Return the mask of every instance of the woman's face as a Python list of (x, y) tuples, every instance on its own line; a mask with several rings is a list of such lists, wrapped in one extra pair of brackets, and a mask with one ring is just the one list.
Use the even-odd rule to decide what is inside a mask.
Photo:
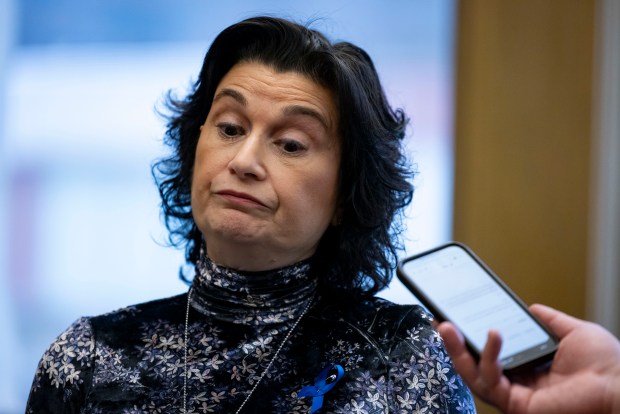
[(216, 263), (241, 270), (266, 270), (291, 264), (313, 255), (320, 239), (336, 213), (338, 194), (337, 186), (340, 162), (340, 145), (338, 133), (338, 118), (334, 98), (329, 91), (303, 75), (293, 72), (277, 72), (264, 64), (244, 62), (234, 66), (221, 81), (217, 88), (211, 109), (201, 130), (196, 152), (191, 193), (191, 202), (194, 220), (206, 239), (208, 256)]

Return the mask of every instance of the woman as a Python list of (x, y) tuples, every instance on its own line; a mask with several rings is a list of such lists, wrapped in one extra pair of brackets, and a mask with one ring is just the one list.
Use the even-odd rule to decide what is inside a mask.
[(410, 172), (400, 149), (407, 121), (402, 111), (392, 111), (386, 100), (372, 62), (364, 51), (349, 43), (330, 43), (322, 34), (284, 20), (262, 17), (244, 20), (224, 30), (211, 45), (192, 93), (183, 100), (170, 99), (171, 115), (166, 138), (173, 155), (155, 164), (154, 173), (160, 189), (164, 217), (173, 244), (184, 245), (187, 261), (197, 269), (188, 294), (121, 309), (106, 315), (78, 320), (52, 344), (39, 363), (28, 405), (28, 412), (161, 413), (220, 412), (224, 413), (391, 412), (475, 412), (471, 397), (455, 371), (427, 316), (418, 306), (398, 306), (372, 296), (388, 284), (394, 265), (400, 212), (411, 200)]

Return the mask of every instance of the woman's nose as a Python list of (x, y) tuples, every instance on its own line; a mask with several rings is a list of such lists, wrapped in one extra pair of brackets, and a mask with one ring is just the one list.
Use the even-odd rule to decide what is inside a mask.
[(263, 150), (260, 137), (257, 135), (250, 135), (236, 145), (233, 150), (234, 154), (228, 165), (230, 171), (238, 176), (242, 179), (253, 178), (259, 180), (265, 179), (266, 173), (263, 157)]

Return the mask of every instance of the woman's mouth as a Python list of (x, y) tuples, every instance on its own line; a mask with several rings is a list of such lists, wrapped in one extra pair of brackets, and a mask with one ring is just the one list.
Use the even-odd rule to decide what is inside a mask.
[(249, 194), (232, 190), (224, 190), (216, 192), (216, 194), (230, 202), (235, 204), (254, 205), (258, 205), (263, 207), (267, 207), (265, 204), (255, 197)]

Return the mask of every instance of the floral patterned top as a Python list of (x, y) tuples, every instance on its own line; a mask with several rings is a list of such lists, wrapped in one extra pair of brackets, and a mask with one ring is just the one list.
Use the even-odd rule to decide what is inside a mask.
[[(27, 406), (26, 413), (182, 413), (185, 399), (187, 413), (235, 413), (259, 380), (258, 386), (242, 409), (243, 413), (339, 413), (475, 413), (471, 394), (455, 371), (438, 335), (431, 327), (428, 315), (419, 306), (401, 306), (376, 298), (361, 301), (321, 296), (309, 262), (267, 272), (242, 273), (219, 267), (204, 256), (198, 265), (189, 303), (187, 294), (129, 307), (104, 315), (79, 319), (57, 338), (43, 355), (36, 372)], [(320, 400), (299, 392), (303, 387), (316, 385), (317, 375), (328, 365), (341, 366), (344, 374)], [(258, 380), (280, 345), (281, 350), (262, 379)]]

